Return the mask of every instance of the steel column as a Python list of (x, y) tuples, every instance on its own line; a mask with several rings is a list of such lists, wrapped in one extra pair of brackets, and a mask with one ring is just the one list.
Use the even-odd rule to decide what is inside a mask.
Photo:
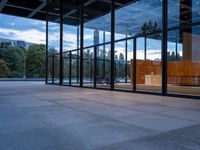
[(112, 0), (111, 7), (111, 76), (110, 89), (113, 90), (114, 88), (115, 73), (115, 69), (114, 71), (115, 68), (114, 65), (115, 67), (115, 62), (114, 58), (115, 52), (115, 0)]
[(97, 52), (96, 54), (97, 49), (95, 45), (94, 50), (94, 88), (96, 88), (96, 84), (97, 78), (96, 80), (97, 72), (97, 68), (98, 70), (97, 65)]
[(80, 11), (81, 9), (80, 14), (80, 87), (83, 87), (83, 48), (84, 40), (83, 42), (84, 38), (83, 40), (84, 32), (84, 17), (83, 19), (84, 15), (84, 3), (83, 5), (84, 1), (82, 0), (81, 1), (81, 6)]
[(168, 28), (168, 0), (163, 0), (163, 7), (162, 5), (163, 9), (162, 16), (163, 22), (162, 20), (163, 24), (162, 40), (162, 95), (166, 95), (167, 93), (167, 40), (168, 36), (167, 32)]
[[(127, 53), (128, 49), (128, 42), (126, 38), (125, 43), (125, 83), (127, 83), (127, 78), (128, 70), (127, 66), (128, 68), (127, 59), (127, 55), (128, 51)], [(127, 35), (126, 33), (126, 37), (127, 39)]]
[(69, 85), (71, 85), (71, 76), (72, 72), (71, 69), (72, 63), (71, 65), (72, 61), (72, 56), (71, 58), (72, 54), (71, 56), (71, 50), (69, 53)]
[(59, 84), (62, 85), (63, 85), (63, 0), (60, 0), (60, 68), (59, 69), (60, 73)]
[(54, 77), (55, 67), (54, 69), (55, 65), (54, 66), (55, 62), (55, 56), (53, 54), (52, 59), (52, 84), (54, 84)]
[(136, 57), (137, 47), (136, 43), (137, 45), (137, 41), (135, 37), (133, 40), (133, 91), (136, 92), (136, 60), (137, 58)]
[(46, 16), (46, 45), (45, 60), (45, 74), (46, 72), (45, 77), (45, 82), (47, 85), (48, 81), (48, 10), (49, 12), (48, 7), (48, 0), (46, 2), (47, 7)]

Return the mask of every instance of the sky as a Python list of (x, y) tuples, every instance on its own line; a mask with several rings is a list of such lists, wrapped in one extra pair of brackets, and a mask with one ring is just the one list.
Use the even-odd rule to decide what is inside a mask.
[[(10, 39), (15, 40), (20, 40), (32, 43), (41, 44), (46, 44), (46, 22), (42, 21), (12, 16), (0, 14), (0, 20), (3, 20), (0, 25), (0, 38)], [(73, 50), (77, 48), (77, 28), (76, 26), (64, 25), (63, 38), (64, 51), (71, 50)], [(50, 47), (54, 47), (58, 52), (59, 50), (59, 45), (60, 47), (59, 39), (60, 35), (59, 30), (60, 25), (56, 23), (49, 23), (49, 45)], [(149, 59), (161, 59), (161, 41), (158, 40), (148, 39), (148, 43), (147, 50), (148, 48), (147, 57)], [(84, 46), (90, 46), (94, 44), (94, 29), (89, 29), (88, 24), (84, 26), (88, 28), (85, 28), (84, 33)], [(137, 58), (139, 59), (143, 59), (144, 57), (144, 39), (138, 39), (137, 42)], [(115, 48), (116, 54), (118, 57), (120, 53), (125, 53), (125, 42), (120, 42), (115, 44)], [(133, 53), (133, 46), (131, 42), (131, 40), (128, 45), (128, 60), (132, 59)], [(99, 31), (99, 40), (101, 44), (103, 41), (103, 31)], [(106, 32), (106, 42), (110, 41), (110, 32)], [(121, 34), (116, 34), (116, 39), (124, 38), (125, 36)], [(169, 46), (172, 51), (173, 51), (174, 44), (173, 43)], [(105, 19), (105, 16), (101, 17)], [(107, 51), (109, 51), (109, 48), (107, 48)]]
[(45, 44), (46, 40), (45, 42), (46, 35), (45, 33), (46, 27), (45, 22), (36, 20), (26, 19), (18, 17), (15, 17), (7, 15), (0, 14), (0, 18), (1, 22), (0, 27), (0, 38), (10, 39), (15, 40), (20, 40), (32, 43), (43, 44)]

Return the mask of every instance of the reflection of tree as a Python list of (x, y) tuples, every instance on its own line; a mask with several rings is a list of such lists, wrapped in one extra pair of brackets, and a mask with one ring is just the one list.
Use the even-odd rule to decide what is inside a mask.
[(84, 50), (83, 54), (84, 58), (84, 69), (83, 67), (84, 72), (83, 70), (84, 78), (88, 78), (92, 79), (93, 67), (93, 59), (94, 61), (93, 56), (93, 51), (92, 53), (90, 49), (86, 49), (88, 50)]
[(142, 35), (144, 35), (152, 33), (155, 33), (161, 31), (160, 27), (159, 26), (156, 21), (154, 23), (151, 19), (150, 21), (144, 23), (140, 30), (139, 29), (139, 33), (137, 34)]
[(54, 49), (56, 48), (50, 48), (48, 51), (48, 55), (52, 55), (57, 53), (58, 52)]
[(173, 51), (172, 53), (168, 52), (167, 55), (168, 62), (169, 61), (175, 61), (183, 59), (182, 58), (182, 57), (178, 52), (176, 57), (176, 53)]

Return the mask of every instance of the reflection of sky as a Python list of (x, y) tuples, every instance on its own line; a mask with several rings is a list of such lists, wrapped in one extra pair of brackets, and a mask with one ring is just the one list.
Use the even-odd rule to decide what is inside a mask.
[[(143, 24), (145, 22), (150, 20), (155, 21), (161, 26), (162, 18), (161, 14), (162, 10), (162, 0), (156, 0), (152, 1), (148, 0), (141, 0), (120, 9), (116, 10), (116, 25), (115, 23), (116, 31), (115, 38), (118, 39), (125, 38), (126, 34), (132, 35), (138, 32)], [(11, 39), (22, 40), (29, 42), (36, 43), (41, 43), (45, 44), (45, 22), (40, 21), (8, 16), (6, 15), (0, 15), (0, 19), (4, 20), (0, 26), (0, 37), (5, 38)], [(94, 29), (99, 29), (99, 40), (101, 44), (103, 41), (103, 31), (107, 31), (105, 36), (106, 42), (110, 41), (110, 36), (111, 16), (112, 15), (108, 14), (85, 23), (84, 26), (85, 27), (84, 34), (84, 46), (90, 46), (94, 44)], [(69, 25), (64, 25), (64, 29), (63, 40), (64, 51), (68, 50), (77, 49), (77, 27)], [(148, 38), (147, 43), (147, 54), (150, 60), (151, 59), (161, 58), (161, 41)], [(49, 23), (49, 45), (59, 50), (59, 37), (60, 39), (59, 33), (60, 25), (55, 23)], [(169, 14), (170, 22), (177, 24), (179, 19), (179, 10), (180, 6), (177, 2), (180, 0), (169, 0)], [(144, 41), (142, 38), (137, 41), (137, 53), (138, 58), (143, 58), (144, 54)], [(124, 46), (123, 42), (120, 44), (116, 44), (115, 48), (118, 56), (120, 52), (124, 52)], [(128, 59), (132, 57), (132, 44), (128, 44)], [(169, 51), (174, 51), (174, 42), (168, 45)], [(198, 5), (193, 4), (195, 13), (199, 9)], [(200, 0), (194, 0), (194, 3), (197, 4)]]
[[(117, 33), (128, 34), (134, 35), (134, 34), (138, 33), (142, 25), (146, 22), (151, 20), (152, 21), (156, 21), (158, 25), (162, 28), (161, 24), (162, 22), (162, 4), (161, 0), (141, 0), (136, 2), (119, 9), (115, 12), (116, 19), (115, 25), (116, 31)], [(86, 27), (94, 29), (98, 29), (103, 30), (110, 31), (110, 25), (111, 27), (110, 18), (110, 13), (106, 15), (105, 15), (94, 20), (92, 20), (86, 23)]]

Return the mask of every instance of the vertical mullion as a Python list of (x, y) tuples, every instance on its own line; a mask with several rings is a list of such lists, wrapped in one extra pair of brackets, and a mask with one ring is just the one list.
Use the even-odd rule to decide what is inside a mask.
[(135, 93), (136, 89), (136, 72), (137, 74), (136, 69), (136, 65), (137, 59), (136, 61), (136, 56), (137, 44), (136, 46), (137, 42), (136, 38), (134, 38), (133, 41), (133, 90)]
[(69, 53), (69, 84), (71, 87), (71, 73), (72, 75), (71, 66), (72, 61), (71, 54), (71, 50)]
[(55, 68), (53, 67), (55, 67), (54, 63), (55, 65), (54, 61), (56, 61), (54, 59), (55, 55), (53, 55), (52, 58), (52, 84), (54, 84), (54, 76)]
[(114, 76), (115, 72), (114, 69), (114, 65), (115, 59), (114, 61), (115, 49), (115, 0), (112, 0), (111, 7), (111, 76), (110, 89), (113, 90), (114, 88), (114, 81), (115, 77)]
[(176, 62), (178, 59), (178, 55), (177, 57), (178, 51), (178, 34), (176, 30), (176, 43), (175, 47), (176, 55)]
[(162, 7), (163, 7), (162, 19), (163, 21), (162, 20), (163, 25), (162, 38), (162, 95), (166, 95), (167, 93), (167, 38), (168, 22), (168, 0), (164, 0), (162, 1), (163, 5)]
[(103, 49), (103, 77), (105, 80), (105, 62), (106, 56), (105, 58), (106, 51), (105, 38), (105, 31), (104, 29), (103, 36), (103, 44), (104, 42)]
[(96, 83), (97, 69), (97, 55), (96, 50), (97, 52), (97, 47), (95, 45), (94, 50), (94, 88), (96, 88)]
[(45, 62), (46, 71), (45, 74), (46, 72), (45, 77), (46, 77), (45, 82), (47, 85), (48, 81), (48, 64), (49, 66), (48, 62), (48, 58), (49, 60), (48, 55), (48, 10), (49, 12), (48, 8), (49, 10), (48, 5), (48, 0), (46, 2), (47, 7), (46, 16), (46, 50), (45, 57), (46, 55), (45, 59), (46, 57)]
[(84, 12), (84, 9), (83, 11), (84, 7), (83, 0), (81, 0), (81, 7), (80, 11), (81, 9), (80, 16), (80, 87), (83, 87), (83, 43), (84, 45), (83, 41), (84, 31), (83, 32), (84, 28), (84, 24), (83, 26), (84, 22), (84, 17), (83, 19), (84, 15), (83, 16)]
[(59, 82), (61, 86), (63, 83), (63, 0), (60, 0), (60, 68), (59, 69), (60, 73), (60, 77)]
[(127, 76), (128, 72), (127, 67), (128, 67), (127, 60), (127, 53), (128, 45), (127, 36), (126, 34), (125, 47), (125, 83), (127, 83)]
[(147, 37), (145, 32), (144, 43), (144, 60), (148, 59), (147, 58)]

